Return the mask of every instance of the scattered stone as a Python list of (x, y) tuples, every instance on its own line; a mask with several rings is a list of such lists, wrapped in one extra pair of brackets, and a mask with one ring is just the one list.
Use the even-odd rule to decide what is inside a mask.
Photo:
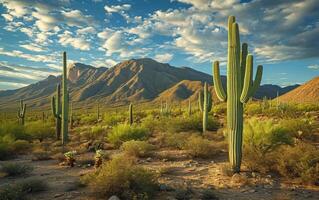
[(250, 190), (248, 190), (248, 193), (255, 193), (257, 191), (253, 189)]
[(111, 196), (108, 200), (120, 200), (120, 198), (115, 195)]
[(146, 160), (147, 162), (151, 162), (152, 160), (151, 156), (150, 158), (149, 156)]
[(55, 193), (54, 198), (56, 198), (60, 197), (64, 195), (64, 193), (60, 193), (62, 194), (56, 194)]
[(169, 160), (165, 158), (161, 160), (164, 162), (167, 162)]
[(216, 162), (213, 160), (212, 159), (211, 164), (214, 164)]

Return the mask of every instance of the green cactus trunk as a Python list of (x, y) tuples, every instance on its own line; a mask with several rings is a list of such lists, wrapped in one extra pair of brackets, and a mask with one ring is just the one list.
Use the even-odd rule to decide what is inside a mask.
[(65, 145), (68, 141), (68, 121), (69, 103), (69, 95), (67, 85), (67, 61), (66, 52), (63, 52), (63, 68), (62, 87), (62, 144)]
[(20, 125), (24, 125), (25, 121), (26, 105), (25, 103), (24, 105), (24, 102), (21, 98), (20, 103), (18, 110), (17, 117), (18, 115), (18, 120)]
[(238, 24), (234, 22), (236, 17), (230, 16), (228, 22), (228, 50), (227, 73), (227, 95), (226, 95), (221, 82), (219, 66), (219, 61), (214, 61), (214, 74), (213, 78), (216, 93), (218, 98), (222, 101), (227, 101), (227, 128), (229, 140), (229, 158), (233, 171), (237, 173), (240, 169), (242, 156), (242, 143), (243, 121), (243, 106), (256, 91), (260, 84), (262, 76), (262, 66), (258, 66), (256, 76), (254, 81), (252, 80), (253, 68), (253, 59), (252, 55), (248, 55), (248, 47), (246, 43), (242, 43), (242, 49), (240, 46), (239, 31)]
[(129, 106), (129, 124), (132, 125), (133, 123), (133, 106), (131, 103)]
[(58, 141), (61, 137), (61, 112), (62, 108), (61, 99), (61, 91), (60, 84), (57, 85), (56, 96), (52, 96), (51, 104), (53, 116), (55, 117), (56, 121), (56, 138)]
[(208, 117), (208, 113), (211, 111), (212, 107), (212, 103), (211, 94), (208, 90), (208, 86), (206, 82), (204, 84), (204, 91), (202, 94), (200, 91), (199, 95), (199, 99), (198, 101), (200, 110), (202, 111), (203, 117), (202, 125), (203, 129), (203, 133), (205, 133), (207, 129)]

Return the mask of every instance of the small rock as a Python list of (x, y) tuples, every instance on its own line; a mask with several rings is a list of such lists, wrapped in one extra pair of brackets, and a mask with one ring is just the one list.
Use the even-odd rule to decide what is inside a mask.
[(210, 162), (213, 164), (216, 162), (213, 160)]
[(120, 200), (120, 198), (115, 195), (111, 196), (108, 200)]
[(248, 190), (248, 193), (255, 193), (257, 191), (253, 189), (250, 190)]
[(55, 193), (54, 198), (56, 198), (60, 197), (64, 195), (64, 193), (60, 193), (62, 194), (56, 194)]
[(169, 160), (165, 158), (161, 160), (164, 162), (167, 162)]
[(145, 160), (148, 162), (152, 161), (152, 159), (153, 158), (149, 157)]

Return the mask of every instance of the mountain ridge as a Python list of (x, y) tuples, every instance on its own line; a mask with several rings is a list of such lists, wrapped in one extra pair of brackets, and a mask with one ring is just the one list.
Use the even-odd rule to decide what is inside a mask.
[[(108, 68), (103, 67), (99, 68), (81, 63), (72, 63), (68, 65), (69, 90), (72, 101), (77, 102), (82, 102), (86, 104), (94, 102), (98, 100), (107, 104), (125, 104), (133, 101), (137, 102), (150, 101), (154, 101), (165, 98), (174, 101), (181, 101), (190, 97), (193, 99), (197, 97), (196, 93), (202, 88), (202, 83), (207, 82), (210, 86), (212, 83), (212, 76), (206, 73), (200, 72), (188, 67), (175, 67), (168, 64), (161, 63), (149, 58), (127, 60), (119, 63), (112, 67)], [(55, 76), (51, 75), (45, 79), (25, 87), (14, 90), (0, 91), (0, 106), (8, 105), (13, 102), (17, 102), (22, 99), (29, 103), (31, 107), (48, 106), (50, 102), (50, 98), (54, 93), (57, 85), (61, 80), (61, 76)], [(266, 91), (273, 91), (274, 89), (270, 90), (269, 87), (278, 89), (282, 88), (278, 86), (272, 86), (266, 85), (266, 87), (261, 86), (258, 94), (261, 96), (265, 94), (273, 99), (277, 93)], [(226, 77), (222, 75), (222, 82), (226, 84)], [(215, 94), (212, 90), (214, 99)], [(284, 93), (282, 90), (280, 93)]]

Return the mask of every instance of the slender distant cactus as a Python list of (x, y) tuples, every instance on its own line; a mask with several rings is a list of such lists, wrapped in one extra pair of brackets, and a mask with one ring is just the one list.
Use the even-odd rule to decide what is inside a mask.
[(24, 125), (25, 119), (26, 108), (26, 104), (24, 104), (24, 102), (21, 98), (20, 103), (20, 105), (19, 106), (17, 115), (19, 120), (19, 124)]
[(163, 101), (161, 99), (160, 109), (160, 113), (163, 114)]
[(189, 98), (188, 103), (188, 115), (191, 116), (192, 112), (191, 104), (191, 100)]
[(133, 123), (133, 107), (132, 102), (129, 106), (129, 124), (132, 125)]
[(61, 98), (61, 91), (60, 84), (57, 85), (56, 95), (54, 96), (52, 96), (51, 104), (53, 116), (55, 117), (56, 121), (56, 139), (59, 140), (61, 136), (61, 114), (62, 109)]
[(248, 54), (248, 45), (244, 42), (241, 49), (240, 44), (239, 29), (234, 16), (230, 16), (228, 20), (228, 50), (227, 73), (227, 95), (225, 92), (222, 85), (220, 76), (219, 61), (214, 61), (214, 74), (213, 79), (216, 93), (218, 98), (222, 101), (227, 101), (227, 128), (229, 139), (229, 159), (234, 172), (238, 173), (240, 170), (242, 155), (242, 143), (243, 121), (243, 106), (256, 91), (260, 84), (262, 76), (262, 65), (258, 66), (255, 79), (253, 82), (253, 56)]
[(203, 94), (201, 91), (199, 94), (199, 107), (203, 114), (203, 123), (202, 121), (203, 129), (203, 133), (206, 132), (207, 127), (208, 113), (211, 111), (212, 107), (212, 96), (210, 92), (208, 91), (208, 87), (206, 81), (204, 84), (204, 90)]
[(63, 67), (62, 86), (62, 143), (63, 145), (67, 143), (68, 141), (68, 125), (69, 99), (69, 95), (67, 85), (67, 59), (66, 52), (63, 52)]

